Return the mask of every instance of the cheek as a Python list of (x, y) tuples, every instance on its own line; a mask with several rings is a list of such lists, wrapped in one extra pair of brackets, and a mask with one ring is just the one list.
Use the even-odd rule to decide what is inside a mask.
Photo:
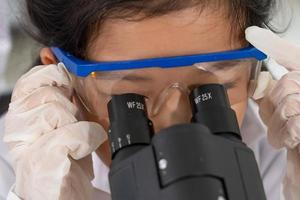
[(110, 166), (112, 161), (111, 159), (111, 155), (109, 143), (108, 141), (104, 142), (96, 151), (96, 153), (101, 159), (104, 163), (106, 166)]
[(228, 92), (228, 94), (232, 109), (236, 112), (236, 114), (238, 121), (240, 127), (241, 127), (247, 108), (249, 96), (249, 90), (248, 92), (249, 82), (249, 71), (245, 71), (240, 74), (239, 75), (239, 81), (237, 81), (236, 85), (233, 89), (229, 89)]
[(108, 130), (108, 125), (109, 127), (108, 118), (107, 105), (110, 99), (110, 96), (105, 95), (101, 92), (101, 88), (95, 87), (95, 81), (89, 78), (81, 79), (76, 78), (73, 84), (77, 94), (80, 98), (83, 105), (85, 116), (86, 116), (86, 120), (100, 123), (107, 132)]
[(235, 111), (239, 125), (240, 128), (242, 124), (242, 122), (243, 122), (246, 111), (247, 110), (248, 100), (245, 100), (231, 106), (231, 108)]
[[(74, 83), (74, 87), (78, 96), (80, 96), (82, 101), (78, 100), (77, 99), (76, 104), (80, 110), (84, 117), (83, 121), (84, 120), (94, 122), (101, 124), (106, 131), (107, 132), (109, 128), (109, 120), (107, 110), (107, 103), (109, 98), (100, 93), (100, 91), (96, 89), (93, 81), (86, 80), (82, 81), (78, 80)], [(107, 166), (110, 166), (111, 162), (111, 156), (110, 149), (108, 141), (105, 141), (96, 151), (96, 153)]]

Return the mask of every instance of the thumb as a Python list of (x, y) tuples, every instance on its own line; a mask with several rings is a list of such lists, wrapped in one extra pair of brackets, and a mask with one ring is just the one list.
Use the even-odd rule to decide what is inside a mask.
[(57, 134), (49, 146), (48, 147), (48, 151), (58, 146), (63, 146), (68, 149), (68, 153), (73, 159), (77, 160), (85, 157), (90, 154), (98, 148), (103, 142), (107, 140), (107, 135), (104, 129), (98, 123), (82, 121), (68, 125), (56, 130), (53, 134)]
[(293, 44), (281, 38), (277, 35), (271, 31), (266, 29), (260, 28), (256, 26), (253, 26), (246, 29), (246, 37), (247, 41), (251, 43), (254, 46), (261, 51), (265, 53), (270, 57), (278, 62), (278, 63), (286, 68), (291, 71), (296, 70), (296, 71), (300, 70), (300, 48)]

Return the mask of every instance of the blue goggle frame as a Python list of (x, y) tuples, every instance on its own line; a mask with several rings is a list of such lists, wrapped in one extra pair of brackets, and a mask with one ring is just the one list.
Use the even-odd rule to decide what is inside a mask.
[(100, 71), (109, 71), (124, 70), (137, 69), (158, 67), (161, 68), (169, 68), (178, 67), (191, 66), (197, 63), (210, 62), (224, 61), (231, 60), (246, 59), (253, 58), (259, 61), (265, 60), (267, 57), (264, 53), (252, 46), (241, 49), (221, 52), (202, 54), (169, 57), (145, 59), (124, 61), (100, 62), (96, 62), (88, 61), (77, 58), (61, 49), (56, 47), (51, 48), (57, 59), (65, 65), (68, 71), (79, 77), (87, 77), (90, 73)]

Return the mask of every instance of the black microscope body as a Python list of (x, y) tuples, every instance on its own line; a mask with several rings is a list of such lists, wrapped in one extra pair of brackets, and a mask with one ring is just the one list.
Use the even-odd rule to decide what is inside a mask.
[(191, 105), (193, 110), (193, 116), (191, 123), (176, 125), (162, 130), (154, 136), (153, 124), (148, 118), (144, 97), (134, 94), (127, 94), (114, 96), (108, 106), (111, 125), (109, 135), (113, 161), (110, 170), (109, 177), (112, 200), (266, 200), (264, 189), (254, 154), (242, 141), (235, 112), (231, 109), (225, 88), (221, 85), (215, 84), (210, 84), (195, 89), (190, 96)]

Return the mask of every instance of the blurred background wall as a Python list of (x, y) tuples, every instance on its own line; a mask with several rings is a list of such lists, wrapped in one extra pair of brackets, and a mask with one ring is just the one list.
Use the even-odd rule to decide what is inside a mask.
[[(285, 34), (284, 33), (284, 37), (300, 46), (300, 0), (284, 0), (287, 1), (289, 4), (290, 8), (285, 8), (285, 10), (283, 13), (283, 15), (287, 16), (291, 15), (291, 14), (288, 13), (292, 13), (292, 18), (291, 24), (289, 28)], [(276, 17), (282, 17), (280, 15)]]
[[(0, 60), (3, 62), (0, 62), (0, 94), (7, 93), (12, 89), (16, 81), (21, 75), (27, 71), (37, 57), (40, 45), (27, 35), (20, 24), (23, 19), (22, 14), (24, 11), (21, 3), (25, 1), (17, 0), (0, 0), (0, 38), (1, 38), (1, 33), (7, 32), (3, 29), (8, 29), (10, 35), (7, 37), (2, 36), (4, 38), (8, 41), (5, 42), (0, 40), (0, 52), (2, 46), (8, 44), (10, 49), (7, 55), (0, 53)], [(6, 65), (5, 67), (1, 65)]]

